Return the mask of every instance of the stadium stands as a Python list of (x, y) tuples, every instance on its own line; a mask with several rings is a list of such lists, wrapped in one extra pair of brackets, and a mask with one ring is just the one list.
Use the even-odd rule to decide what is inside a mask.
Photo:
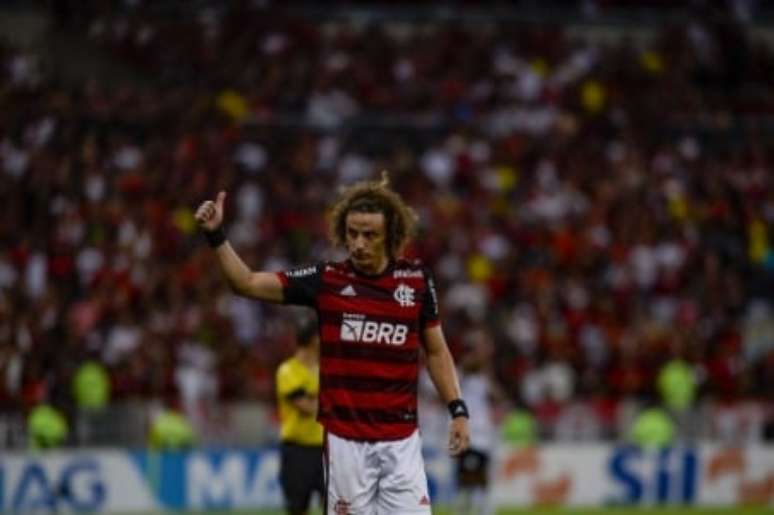
[(292, 346), (292, 331), (281, 310), (238, 299), (228, 292), (194, 226), (192, 208), (221, 189), (227, 190), (228, 234), (253, 268), (278, 269), (336, 253), (327, 247), (323, 213), (337, 185), (368, 177), (385, 168), (421, 216), (421, 236), (409, 252), (430, 262), (440, 282), (442, 312), (453, 351), (460, 354), (467, 333), (485, 327), (496, 340), (491, 367), (509, 402), (528, 407), (539, 420), (542, 438), (589, 439), (621, 437), (640, 401), (659, 393), (659, 373), (674, 359), (690, 373), (665, 391), (693, 382), (696, 392), (679, 418), (684, 437), (774, 437), (774, 244), (773, 121), (774, 47), (748, 25), (729, 14), (699, 11), (638, 38), (585, 39), (565, 23), (393, 21), (377, 24), (325, 19), (271, 9), (225, 11), (207, 8), (184, 18), (155, 13), (140, 2), (136, 8), (96, 13), (82, 22), (89, 41), (138, 74), (132, 83), (64, 82), (47, 68), (44, 57), (7, 45), (0, 47), (0, 409), (11, 418), (46, 400), (74, 416), (71, 382), (77, 367), (88, 359), (100, 359), (110, 372), (114, 404), (180, 395), (194, 421), (204, 425), (220, 401), (272, 403), (272, 370)]

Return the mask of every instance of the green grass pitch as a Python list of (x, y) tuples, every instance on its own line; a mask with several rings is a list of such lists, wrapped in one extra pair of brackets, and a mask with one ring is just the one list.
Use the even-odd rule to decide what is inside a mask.
[[(499, 509), (495, 514), (500, 515), (592, 515), (596, 514), (609, 515), (724, 515), (728, 514), (755, 515), (774, 514), (774, 507), (747, 507), (713, 508), (673, 507), (643, 507), (621, 508), (603, 507), (599, 508), (574, 509), (564, 508), (535, 508)], [(285, 511), (277, 510), (236, 510), (232, 511), (170, 512), (182, 515), (285, 515)], [(454, 515), (453, 510), (446, 508), (433, 509), (433, 515)], [(319, 511), (312, 510), (309, 515), (320, 515)], [(118, 515), (131, 515), (129, 514), (114, 514)]]

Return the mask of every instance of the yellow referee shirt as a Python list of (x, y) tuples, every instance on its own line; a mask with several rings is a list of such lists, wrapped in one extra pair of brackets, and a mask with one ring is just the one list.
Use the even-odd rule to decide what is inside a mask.
[(302, 390), (308, 394), (317, 396), (319, 392), (319, 383), (318, 370), (309, 368), (296, 358), (292, 357), (282, 363), (279, 367), (276, 374), (276, 385), (280, 424), (280, 441), (304, 445), (322, 445), (323, 439), (323, 428), (314, 417), (302, 415), (288, 398), (292, 393)]

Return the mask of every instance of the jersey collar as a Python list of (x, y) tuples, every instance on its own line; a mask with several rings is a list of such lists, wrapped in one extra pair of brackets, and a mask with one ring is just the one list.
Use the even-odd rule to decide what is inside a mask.
[(383, 271), (377, 274), (369, 274), (360, 270), (356, 267), (354, 265), (350, 259), (347, 259), (346, 262), (349, 269), (354, 272), (358, 276), (370, 279), (376, 279), (384, 277), (392, 273), (395, 267), (395, 259), (390, 259), (387, 265)]

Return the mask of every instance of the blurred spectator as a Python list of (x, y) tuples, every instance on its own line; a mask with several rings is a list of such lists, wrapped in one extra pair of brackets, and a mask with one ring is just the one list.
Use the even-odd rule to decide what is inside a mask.
[(538, 430), (536, 420), (528, 411), (521, 409), (513, 409), (507, 414), (502, 423), (501, 432), (504, 440), (514, 446), (529, 446), (535, 444), (538, 438)]
[(73, 380), (73, 394), (77, 408), (84, 411), (98, 411), (104, 409), (110, 401), (110, 380), (107, 372), (105, 368), (101, 363), (94, 361), (86, 361), (76, 371)]
[(712, 408), (712, 412), (710, 416), (711, 426), (711, 435), (712, 439), (731, 445), (738, 445), (744, 443), (753, 443), (760, 442), (764, 435), (764, 425), (766, 418), (765, 407), (757, 403), (746, 401), (730, 401), (726, 400), (715, 404)]
[(74, 440), (78, 445), (89, 445), (93, 446), (108, 444), (110, 432), (105, 430), (112, 424), (116, 424), (108, 410), (111, 394), (110, 376), (105, 366), (101, 362), (90, 359), (80, 364), (73, 372), (72, 385), (72, 394), (74, 401), (74, 411), (72, 415), (72, 421)]
[(675, 441), (675, 430), (674, 425), (668, 413), (662, 408), (654, 404), (640, 412), (635, 419), (629, 433), (629, 440), (636, 445), (645, 449), (655, 449), (668, 447)]
[(662, 368), (658, 375), (658, 386), (662, 400), (666, 408), (675, 412), (682, 412), (693, 405), (697, 388), (697, 383), (694, 371), (686, 362), (677, 358), (666, 363)]
[(567, 405), (561, 411), (555, 423), (553, 436), (560, 441), (600, 441), (604, 435), (603, 426), (604, 419), (598, 415), (593, 404), (578, 401)]
[(491, 364), (494, 346), (490, 333), (483, 329), (474, 329), (465, 336), (466, 353), (459, 365), (459, 379), (462, 396), (467, 403), (470, 414), (470, 426), (471, 438), (470, 447), (457, 458), (457, 498), (455, 502), (455, 513), (462, 515), (475, 513), (483, 515), (490, 515), (492, 511), (489, 494), (492, 451), (496, 443), (496, 434), (492, 403), (500, 399), (501, 393), (491, 377)]
[[(240, 301), (226, 292), (193, 229), (191, 210), (207, 192), (225, 189), (237, 200), (234, 219), (227, 222), (231, 240), (254, 268), (277, 269), (326, 253), (325, 225), (319, 214), (339, 186), (389, 168), (399, 191), (419, 210), (422, 234), (412, 249), (436, 270), (452, 348), (462, 348), (461, 335), (482, 324), (493, 333), (492, 371), (509, 400), (532, 409), (544, 435), (577, 438), (617, 434), (608, 427), (658, 380), (674, 404), (689, 411), (703, 401), (724, 405), (749, 401), (762, 404), (763, 427), (772, 427), (774, 239), (774, 151), (763, 119), (774, 112), (774, 50), (736, 20), (749, 19), (751, 9), (734, 2), (733, 17), (715, 9), (657, 29), (650, 40), (584, 41), (562, 27), (426, 23), (360, 27), (339, 21), (324, 24), (285, 12), (280, 7), (207, 9), (176, 20), (156, 15), (143, 1), (130, 10), (91, 10), (79, 20), (89, 38), (148, 80), (110, 86), (91, 80), (67, 85), (49, 74), (40, 55), (0, 45), (0, 409), (17, 415), (48, 398), (69, 414), (72, 378), (84, 356), (96, 355), (111, 377), (111, 402), (157, 399), (179, 390), (191, 422), (215, 433), (219, 401), (272, 401), (272, 369), (290, 353), (292, 336), (274, 308)], [(684, 342), (683, 365), (667, 365), (674, 336)]]
[(152, 449), (159, 451), (177, 451), (191, 448), (195, 443), (195, 439), (193, 427), (183, 414), (172, 408), (165, 408), (156, 415), (152, 420), (149, 438), (149, 444)]
[(60, 411), (48, 404), (41, 404), (34, 407), (31, 411), (28, 417), (28, 434), (30, 447), (33, 449), (49, 449), (59, 447), (66, 443), (68, 437), (69, 429), (67, 421)]

